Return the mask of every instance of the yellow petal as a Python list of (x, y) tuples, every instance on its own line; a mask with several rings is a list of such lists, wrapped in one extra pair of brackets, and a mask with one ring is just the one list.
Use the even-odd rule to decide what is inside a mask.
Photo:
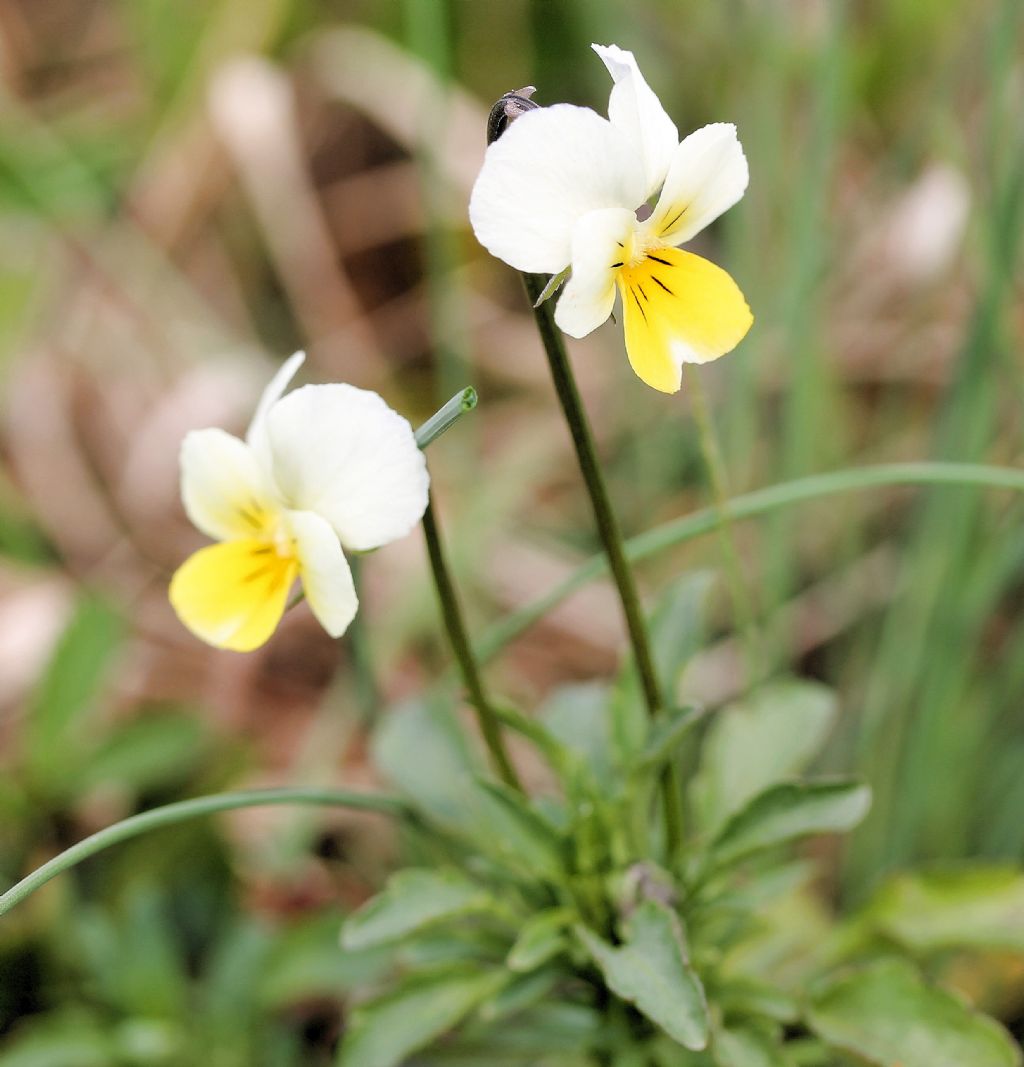
[(265, 643), (278, 625), (285, 608), (289, 590), (297, 574), (298, 566), (295, 560), (280, 556), (273, 545), (260, 540), (239, 540), (209, 546), (194, 553), (174, 574), (169, 589), (170, 600), (181, 621), (197, 636), (211, 645), (236, 651), (249, 651)]
[(662, 247), (653, 249), (637, 264), (621, 268), (617, 280), (622, 300), (626, 348), (632, 368), (645, 383), (661, 391), (674, 394), (680, 387), (683, 362), (704, 363), (733, 350), (749, 329), (754, 319), (738, 286), (725, 271), (701, 257), (676, 248)]

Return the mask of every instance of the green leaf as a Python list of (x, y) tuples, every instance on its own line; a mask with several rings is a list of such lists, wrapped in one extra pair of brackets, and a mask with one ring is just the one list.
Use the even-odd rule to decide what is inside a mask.
[(123, 636), (123, 621), (110, 607), (96, 598), (85, 596), (79, 601), (74, 615), (61, 637), (32, 702), (28, 732), (28, 764), (33, 780), (45, 788), (63, 793), (73, 772), (87, 761), (89, 750), (87, 724)]
[(417, 803), (435, 822), (468, 838), (478, 849), (512, 871), (534, 876), (539, 872), (551, 878), (560, 875), (563, 866), (561, 842), (553, 827), (517, 793), (479, 776), (483, 768), (471, 754), (450, 708), (443, 699), (435, 698), (429, 701), (409, 703), (392, 712), (383, 722), (374, 739), (374, 758), (385, 774)]
[(732, 864), (754, 853), (811, 835), (847, 831), (857, 824), (868, 811), (871, 795), (868, 786), (848, 781), (829, 781), (812, 783), (784, 783), (770, 788), (753, 799), (727, 823), (710, 847), (714, 865), (718, 869)]
[[(605, 1036), (607, 1024), (597, 1011), (581, 1004), (551, 998), (514, 1016), (492, 1022), (469, 1021), (444, 1049), (425, 1057), (425, 1062), (464, 1067), (502, 1067), (513, 1064), (517, 1067), (593, 1067), (593, 1060), (584, 1054)], [(478, 1013), (483, 1016), (486, 1006)]]
[(547, 962), (566, 947), (566, 931), (576, 919), (576, 912), (569, 908), (558, 908), (541, 912), (525, 923), (508, 955), (506, 962), (510, 969), (517, 972), (528, 972)]
[(836, 718), (837, 705), (834, 693), (820, 685), (803, 681), (787, 680), (764, 687), (748, 699), (717, 712), (704, 740), (699, 771), (692, 790), (692, 798), (702, 826), (708, 834), (715, 832), (750, 799), (772, 785), (799, 775), (819, 751)]
[(795, 1000), (776, 985), (745, 978), (740, 978), (727, 981), (715, 991), (715, 1000), (729, 1016), (760, 1016), (782, 1023), (793, 1023), (799, 1018), (799, 1009)]
[(114, 781), (122, 788), (139, 791), (160, 787), (178, 780), (194, 768), (202, 752), (205, 735), (203, 721), (194, 715), (175, 713), (147, 714), (122, 726), (91, 755), (88, 765), (83, 768), (79, 780), (81, 788), (89, 788)]
[(393, 710), (382, 722), (373, 739), (374, 762), (394, 784), (414, 800), (423, 811), (438, 822), (451, 828), (465, 830), (475, 825), (473, 801), (477, 793), (475, 778), (481, 769), (470, 755), (451, 710), (443, 700), (436, 699), (409, 702)]
[(705, 617), (708, 597), (715, 580), (714, 571), (690, 571), (671, 583), (654, 612), (650, 622), (652, 657), (666, 704), (670, 706), (677, 701), (676, 691), (680, 676), (690, 660), (701, 648), (705, 637)]
[(393, 954), (390, 950), (375, 949), (358, 952), (339, 950), (337, 934), (342, 918), (330, 912), (321, 912), (313, 918), (286, 926), (275, 937), (266, 966), (259, 978), (258, 1003), (262, 1010), (281, 1011), (298, 1002), (328, 996), (337, 996), (339, 992), (369, 987), (387, 977), (393, 969)]
[(411, 1053), (423, 1048), (455, 1026), (488, 997), (494, 994), (507, 979), (504, 972), (456, 970), (412, 978), (387, 995), (356, 1008), (351, 1015), (349, 1027), (339, 1050), (338, 1067), (396, 1067)]
[(479, 779), (480, 797), (476, 800), (481, 820), (486, 822), (488, 830), (481, 844), (500, 861), (532, 878), (541, 877), (560, 882), (565, 876), (565, 855), (562, 840), (552, 825), (519, 793), (501, 783)]
[(925, 985), (913, 967), (905, 961), (887, 959), (838, 978), (816, 995), (807, 1014), (810, 1027), (828, 1044), (881, 1067), (1019, 1067), (1022, 1055), (1000, 1024), (968, 1007), (965, 1003), (948, 992)]
[(691, 1050), (701, 1050), (707, 1046), (709, 1031), (708, 1010), (701, 982), (689, 963), (681, 922), (676, 914), (664, 905), (648, 899), (638, 907), (627, 925), (623, 945), (616, 947), (609, 944), (585, 927), (577, 926), (576, 933), (600, 969), (611, 991), (634, 1006), (678, 1043)]
[(703, 719), (707, 708), (694, 706), (679, 708), (669, 708), (651, 724), (646, 745), (637, 762), (635, 769), (636, 773), (648, 773), (658, 770), (673, 757), (678, 746), (695, 725)]
[(551, 1001), (554, 988), (565, 981), (565, 972), (557, 967), (548, 967), (515, 977), (479, 1007), (478, 1012), (481, 1021), (490, 1024), (521, 1013), (541, 1003)]
[(738, 1026), (724, 1029), (715, 1034), (713, 1046), (713, 1056), (717, 1067), (789, 1067), (789, 1062), (776, 1039), (753, 1027)]
[(346, 950), (357, 951), (402, 940), (406, 936), (441, 922), (496, 909), (498, 904), (486, 890), (457, 871), (411, 868), (396, 873), (388, 881), (384, 890), (346, 918), (342, 926), (341, 943)]
[(0, 1054), (0, 1067), (108, 1067), (117, 1061), (113, 1040), (102, 1030), (98, 1021), (89, 1016), (70, 1011), (66, 1014), (51, 1013), (32, 1019), (19, 1029)]
[(608, 782), (613, 774), (612, 755), (612, 737), (609, 714), (611, 695), (608, 686), (603, 683), (594, 682), (563, 686), (554, 691), (541, 709), (540, 717), (552, 736), (581, 757), (589, 767), (598, 781)]
[(893, 880), (880, 891), (868, 915), (889, 936), (914, 952), (925, 953), (959, 948), (1024, 951), (1024, 873), (1018, 868), (1001, 866), (967, 868), (904, 875)]
[(530, 741), (558, 775), (563, 779), (567, 778), (579, 763), (579, 758), (570, 746), (564, 744), (538, 719), (527, 716), (514, 707), (507, 705), (496, 705), (494, 709), (502, 725)]
[[(676, 704), (678, 682), (684, 667), (701, 646), (705, 634), (704, 619), (707, 597), (714, 580), (713, 572), (688, 572), (672, 583), (659, 601), (650, 619), (651, 654), (661, 696), (666, 708)], [(615, 685), (612, 706), (612, 720), (615, 725), (615, 741), (619, 760), (624, 766), (634, 762), (642, 750), (648, 734), (648, 717), (634, 662), (631, 657), (624, 665)]]

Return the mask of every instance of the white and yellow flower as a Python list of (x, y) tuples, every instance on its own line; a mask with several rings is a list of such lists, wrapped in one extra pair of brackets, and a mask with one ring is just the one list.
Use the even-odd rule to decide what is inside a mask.
[[(730, 351), (744, 336), (754, 320), (739, 288), (727, 273), (705, 259), (675, 247), (691, 239), (741, 198), (748, 184), (748, 167), (733, 125), (718, 123), (703, 127), (680, 142), (676, 128), (643, 77), (632, 54), (617, 47), (593, 45), (614, 80), (606, 119), (587, 108), (558, 104), (525, 112), (489, 147), (470, 200), (470, 217), (477, 238), (491, 253), (521, 271), (556, 275), (571, 267), (571, 274), (557, 303), (555, 318), (561, 329), (576, 338), (587, 335), (611, 316), (617, 288), (621, 298), (627, 354), (634, 371), (646, 384), (667, 393), (679, 390), (683, 362), (706, 363)], [(647, 205), (658, 192), (653, 211)]]
[(168, 595), (180, 619), (194, 634), (212, 645), (237, 651), (252, 650), (268, 640), (282, 617), (292, 586), (298, 578), (314, 615), (333, 637), (343, 634), (359, 606), (345, 551), (371, 550), (404, 536), (423, 517), (430, 479), (409, 423), (386, 405), (379, 395), (344, 384), (310, 385), (282, 395), (304, 358), (300, 352), (285, 363), (262, 395), (245, 442), (217, 428), (188, 433), (181, 449), (182, 498), (188, 516), (197, 528), (220, 543), (197, 550), (174, 574)]

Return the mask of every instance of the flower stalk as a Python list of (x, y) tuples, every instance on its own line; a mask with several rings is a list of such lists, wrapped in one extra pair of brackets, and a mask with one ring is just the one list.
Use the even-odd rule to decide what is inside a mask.
[[(590, 498), (599, 535), (620, 600), (647, 710), (651, 718), (656, 717), (662, 701), (633, 573), (626, 559), (621, 532), (600, 467), (592, 434), (569, 362), (563, 338), (554, 321), (550, 304), (545, 302), (533, 307), (537, 325), (549, 363), (557, 394), (573, 440), (580, 468)], [(531, 305), (535, 305), (547, 282), (542, 276), (524, 273), (523, 278)]]
[[(497, 773), (505, 783), (520, 791), (522, 787), (504, 745), (499, 716), (487, 696), (445, 555), (431, 495), (422, 520), (432, 574), (447, 634), (472, 706), (476, 712), (481, 733)], [(463, 415), (477, 407), (477, 393), (471, 386), (456, 394), (415, 432), (415, 439), (421, 450), (437, 439)]]
[[(546, 285), (545, 277), (524, 272), (522, 276), (550, 367), (557, 395), (572, 437), (582, 475), (589, 495), (598, 532), (618, 594), (648, 715), (653, 720), (658, 714), (663, 702), (634, 576), (626, 557), (623, 538), (598, 461), (594, 440), (569, 361), (562, 335), (555, 323), (550, 302), (539, 302)], [(677, 769), (670, 764), (662, 784), (662, 792), (666, 837), (670, 857), (675, 857), (682, 843), (680, 792)]]
[(487, 696), (477, 662), (473, 652), (453, 581), (447, 564), (431, 495), (422, 522), (434, 582), (446, 631), (471, 705), (476, 713), (480, 730), (497, 774), (506, 784), (522, 792), (522, 786), (504, 745), (499, 717)]

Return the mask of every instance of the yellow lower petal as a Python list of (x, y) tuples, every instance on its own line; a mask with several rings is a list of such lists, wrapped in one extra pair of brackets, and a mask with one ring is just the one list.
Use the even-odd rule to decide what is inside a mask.
[(197, 636), (211, 645), (236, 651), (249, 651), (265, 643), (274, 631), (284, 612), (289, 591), (297, 575), (298, 566), (295, 560), (280, 556), (273, 545), (260, 540), (239, 540), (209, 546), (194, 553), (174, 574), (169, 589), (170, 600), (181, 621)]
[(708, 362), (732, 350), (748, 331), (754, 319), (738, 286), (724, 270), (700, 257), (676, 248), (654, 248), (638, 264), (621, 267), (617, 280), (622, 300), (626, 349), (633, 370), (645, 383), (662, 392), (673, 393), (679, 390), (683, 362)]

